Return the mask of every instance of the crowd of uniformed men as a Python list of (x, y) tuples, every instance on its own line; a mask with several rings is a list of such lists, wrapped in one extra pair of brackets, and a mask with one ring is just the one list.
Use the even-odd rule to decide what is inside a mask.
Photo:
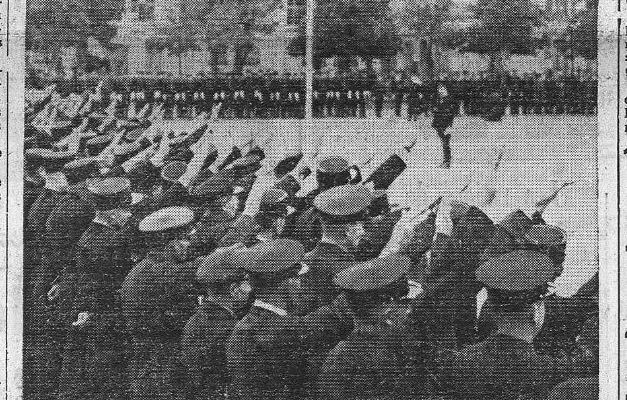
[(546, 224), (541, 215), (558, 193), (539, 200), (532, 216), (515, 209), (502, 221), (493, 221), (481, 208), (490, 203), (467, 204), (449, 197), (424, 200), (428, 207), (400, 208), (389, 203), (385, 190), (403, 173), (416, 141), (391, 152), (384, 164), (355, 166), (342, 157), (296, 151), (272, 162), (265, 156), (272, 141), (258, 138), (219, 152), (210, 120), (196, 119), (187, 133), (163, 130), (163, 108), (127, 110), (115, 99), (104, 101), (100, 87), (78, 94), (62, 97), (53, 86), (27, 93), (24, 181), (24, 398), (33, 399), (545, 399), (595, 398), (598, 376), (598, 274), (570, 298), (553, 295), (552, 282), (562, 273), (567, 237), (561, 228)]
[[(390, 113), (403, 118), (414, 119), (421, 115), (430, 113), (434, 103), (437, 84), (444, 84), (455, 99), (458, 114), (484, 116), (488, 119), (499, 119), (506, 110), (513, 115), (526, 114), (592, 114), (596, 113), (597, 83), (595, 78), (579, 72), (575, 74), (560, 74), (549, 71), (543, 74), (519, 74), (514, 72), (499, 75), (487, 73), (472, 73), (467, 72), (443, 75), (432, 81), (423, 81), (416, 75), (398, 72), (387, 78), (366, 74), (349, 74), (338, 77), (315, 77), (312, 94), (313, 116), (317, 118), (347, 118), (382, 117)], [(203, 111), (209, 112), (217, 104), (221, 105), (219, 118), (304, 118), (305, 86), (303, 77), (291, 75), (281, 76), (277, 74), (262, 75), (253, 73), (239, 76), (169, 80), (142, 77), (110, 79), (106, 92), (115, 93), (121, 104), (127, 106), (134, 101), (140, 107), (147, 103), (162, 103), (166, 105), (166, 118), (190, 118)], [(82, 92), (95, 86), (96, 81), (85, 80), (62, 83), (58, 85), (65, 94)], [(35, 88), (44, 84), (34, 79), (30, 84)]]

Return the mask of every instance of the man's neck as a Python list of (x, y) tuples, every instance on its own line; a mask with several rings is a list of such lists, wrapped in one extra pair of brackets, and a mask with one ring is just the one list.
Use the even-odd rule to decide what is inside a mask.
[(327, 243), (336, 245), (344, 249), (347, 249), (349, 242), (348, 237), (343, 233), (335, 233), (323, 232), (321, 240), (322, 243)]
[(212, 303), (228, 311), (233, 315), (235, 314), (233, 303), (231, 299), (226, 296), (216, 294), (209, 291), (204, 297), (204, 301)]

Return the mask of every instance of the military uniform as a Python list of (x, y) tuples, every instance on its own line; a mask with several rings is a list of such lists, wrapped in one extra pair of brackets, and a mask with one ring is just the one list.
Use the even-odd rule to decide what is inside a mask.
[(398, 79), (394, 79), (391, 83), (390, 91), (391, 91), (394, 97), (394, 113), (396, 117), (401, 117), (402, 106), (404, 98), (404, 86), (402, 80)]
[(388, 88), (383, 81), (379, 80), (374, 84), (373, 90), (374, 94), (374, 109), (376, 118), (381, 118), (382, 116), (384, 106), (385, 96), (387, 92)]
[(479, 344), (471, 346), (459, 352), (441, 354), (439, 359), (441, 372), (440, 378), (454, 398), (467, 399), (511, 399), (523, 395), (539, 399), (544, 399), (553, 385), (572, 376), (594, 374), (594, 355), (584, 354), (560, 358), (538, 355), (531, 344), (502, 334), (495, 334)]
[(45, 233), (45, 225), (48, 217), (56, 204), (65, 194), (65, 189), (68, 184), (65, 177), (61, 171), (63, 166), (72, 159), (73, 155), (68, 152), (56, 152), (46, 149), (31, 148), (26, 151), (25, 158), (33, 160), (40, 165), (43, 165), (48, 175), (47, 183), (31, 206), (27, 217), (26, 218), (25, 240), (34, 244), (26, 254), (25, 261), (24, 281), (25, 287), (30, 288), (31, 273), (41, 260), (41, 246), (45, 245), (43, 236)]
[[(553, 386), (559, 382), (574, 377), (594, 374), (598, 367), (598, 348), (589, 344), (595, 341), (581, 338), (581, 345), (569, 354), (561, 357), (553, 357), (540, 355), (534, 350), (532, 341), (507, 332), (510, 322), (503, 322), (498, 331), (480, 343), (469, 346), (459, 351), (449, 350), (439, 350), (430, 358), (435, 361), (438, 378), (444, 389), (455, 398), (472, 399), (510, 399), (525, 396), (541, 399), (545, 397)], [(545, 254), (523, 250), (519, 250), (494, 258), (483, 264), (477, 269), (476, 278), (488, 288), (488, 298), (492, 306), (497, 307), (503, 315), (522, 312), (533, 309), (532, 304), (541, 301), (548, 286), (547, 282), (554, 277), (554, 265), (550, 258)], [(593, 328), (585, 334), (594, 336)], [(532, 334), (531, 327), (525, 331)]]
[(137, 229), (131, 214), (124, 206), (129, 200), (130, 182), (124, 178), (109, 178), (88, 184), (88, 189), (94, 197), (97, 210), (119, 210), (115, 216), (98, 215), (89, 225), (77, 243), (75, 262), (62, 271), (59, 281), (59, 294), (56, 299), (54, 323), (66, 330), (67, 334), (64, 347), (59, 394), (60, 398), (82, 398), (114, 395), (124, 389), (117, 383), (124, 379), (124, 370), (119, 368), (125, 357), (121, 340), (119, 309), (116, 300), (116, 291), (130, 267), (133, 249), (137, 246)]
[(450, 165), (451, 159), (450, 139), (451, 135), (445, 133), (446, 129), (452, 126), (453, 121), (457, 111), (455, 110), (456, 104), (450, 95), (442, 96), (438, 95), (434, 105), (432, 126), (436, 131), (442, 142), (443, 150), (443, 161), (445, 165)]
[[(250, 300), (240, 299), (236, 302), (233, 298), (218, 297), (209, 290), (209, 295), (200, 297), (200, 303), (195, 312), (186, 324), (181, 337), (181, 350), (179, 358), (180, 370), (174, 384), (180, 387), (180, 399), (211, 399), (225, 396), (230, 379), (226, 365), (225, 344), (236, 323), (247, 312), (250, 305)], [(243, 270), (235, 267), (231, 261), (232, 255), (236, 248), (224, 248), (217, 251), (208, 256), (200, 257), (193, 262), (197, 267), (197, 277), (200, 282), (211, 287), (219, 286), (226, 291), (232, 291), (228, 286), (241, 283), (247, 284), (246, 276)]]
[(510, 115), (519, 115), (521, 112), (521, 106), (523, 102), (523, 81), (517, 76), (515, 76), (510, 79), (509, 84), (509, 93)]
[(221, 397), (225, 394), (230, 380), (226, 366), (225, 344), (238, 319), (234, 312), (210, 301), (203, 301), (189, 320), (183, 329), (181, 341), (180, 363), (185, 372), (179, 372), (181, 382), (174, 385), (180, 386), (184, 394), (179, 398), (190, 399), (205, 399)]
[(55, 205), (51, 205), (51, 211), (45, 223), (43, 238), (45, 244), (42, 248), (42, 260), (34, 274), (34, 279), (32, 287), (32, 299), (36, 302), (45, 301), (45, 297), (53, 281), (63, 269), (74, 262), (74, 247), (95, 216), (95, 211), (84, 181), (67, 188), (67, 193), (57, 201)]
[(329, 352), (317, 380), (321, 399), (378, 399), (411, 398), (424, 393), (422, 385), (425, 381), (419, 370), (414, 367), (419, 364), (407, 356), (411, 353), (405, 347), (413, 342), (402, 329), (389, 320), (378, 321), (375, 314), (363, 315), (361, 310), (370, 312), (377, 307), (382, 306), (391, 298), (397, 300), (406, 293), (407, 287), (406, 275), (410, 268), (411, 262), (409, 258), (394, 254), (348, 267), (335, 276), (334, 281), (350, 300), (349, 304), (357, 318), (353, 331)]
[(492, 222), (483, 212), (475, 207), (471, 207), (454, 222), (451, 237), (438, 233), (431, 247), (431, 254), (429, 270), (422, 283), (426, 295), (414, 304), (414, 310), (417, 315), (412, 317), (417, 326), (416, 331), (428, 330), (427, 336), (441, 341), (446, 347), (456, 347), (475, 342), (476, 296), (481, 288), (474, 275), (481, 262), (480, 257), (494, 230)]
[(308, 266), (311, 271), (302, 278), (302, 303), (299, 304), (298, 313), (303, 315), (322, 306), (330, 303), (340, 293), (334, 286), (332, 281), (335, 274), (349, 265), (355, 262), (355, 256), (344, 248), (334, 243), (323, 242), (319, 242), (317, 246), (310, 252), (305, 255), (304, 261)]
[[(285, 309), (262, 300), (257, 296), (250, 311), (236, 326), (228, 341), (227, 348), (227, 357), (229, 370), (233, 379), (229, 395), (237, 399), (264, 399), (270, 397), (279, 399), (296, 398), (301, 397), (306, 386), (307, 374), (305, 351), (324, 342), (327, 336), (335, 337), (339, 331), (346, 331), (347, 317), (336, 304), (321, 308), (303, 317), (293, 315)], [(255, 274), (286, 274), (303, 255), (303, 248), (296, 242), (288, 240), (278, 240), (271, 242), (258, 244), (242, 255), (242, 260), (235, 262)]]
[[(25, 151), (25, 159), (32, 164), (43, 166), (46, 171), (45, 185), (41, 190), (39, 195), (32, 205), (25, 220), (24, 242), (28, 244), (25, 249), (23, 286), (24, 316), (24, 359), (25, 393), (31, 395), (45, 397), (50, 395), (50, 390), (56, 387), (57, 382), (54, 376), (58, 373), (58, 357), (53, 359), (50, 355), (57, 355), (51, 340), (56, 334), (47, 331), (46, 320), (47, 313), (46, 306), (46, 299), (35, 295), (39, 290), (40, 282), (46, 280), (48, 275), (47, 267), (49, 266), (45, 258), (51, 246), (46, 235), (46, 223), (55, 205), (65, 196), (68, 184), (66, 176), (61, 171), (63, 166), (72, 156), (68, 153), (51, 151), (47, 149), (32, 148)], [(50, 377), (45, 372), (52, 372)], [(40, 359), (41, 355), (49, 357)]]
[(290, 217), (290, 225), (288, 229), (291, 237), (297, 240), (305, 245), (306, 250), (310, 251), (320, 239), (321, 232), (317, 214), (313, 206), (314, 200), (319, 194), (325, 190), (333, 187), (348, 184), (351, 180), (350, 169), (355, 167), (350, 167), (350, 163), (341, 157), (332, 156), (321, 159), (318, 165), (315, 178), (319, 186), (303, 197), (294, 199), (294, 205), (297, 211)]
[(390, 399), (408, 399), (415, 398), (420, 394), (425, 394), (412, 388), (417, 382), (411, 380), (412, 374), (408, 373), (412, 367), (405, 355), (404, 349), (407, 338), (404, 334), (382, 327), (372, 327), (371, 329), (363, 328), (356, 328), (342, 341), (331, 350), (327, 356), (317, 381), (320, 398), (329, 399)]
[[(195, 287), (196, 264), (186, 262), (180, 262), (166, 251), (155, 249), (131, 269), (120, 288), (121, 307), (126, 325), (125, 330), (131, 344), (132, 351), (129, 363), (129, 392), (132, 399), (155, 398), (167, 399), (173, 398), (172, 372), (179, 346), (180, 335), (185, 322), (193, 313), (199, 292)], [(145, 233), (170, 232), (185, 229), (194, 217), (193, 211), (182, 207), (172, 207), (162, 209), (148, 216), (140, 222), (139, 229)]]
[(36, 348), (30, 349), (30, 341), (26, 339), (25, 355), (25, 376), (29, 375), (32, 367), (32, 379), (26, 379), (25, 393), (30, 393), (31, 388), (30, 384), (35, 384), (33, 396), (51, 396), (57, 389), (60, 366), (61, 347), (65, 337), (66, 330), (49, 323), (53, 304), (48, 301), (48, 292), (61, 271), (74, 263), (74, 249), (79, 237), (93, 218), (93, 207), (85, 197), (77, 193), (86, 192), (84, 184), (75, 185), (73, 180), (65, 194), (48, 207), (50, 212), (42, 228), (40, 239), (41, 261), (34, 267), (32, 284), (24, 288), (30, 291), (25, 298), (29, 299), (24, 306), (30, 311), (27, 315), (32, 315), (32, 318), (25, 318), (25, 326), (26, 338), (33, 334), (33, 344)]

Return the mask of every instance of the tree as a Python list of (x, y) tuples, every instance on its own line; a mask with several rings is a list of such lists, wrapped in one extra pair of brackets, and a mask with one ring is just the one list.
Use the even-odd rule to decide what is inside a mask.
[(571, 50), (576, 54), (589, 59), (595, 59), (597, 56), (597, 31), (598, 17), (597, 8), (595, 7), (580, 12), (574, 17), (570, 24), (571, 28), (570, 35), (571, 33), (570, 42)]
[(235, 59), (234, 72), (241, 73), (249, 54), (254, 50), (254, 38), (256, 33), (270, 33), (277, 24), (272, 18), (272, 13), (281, 5), (281, 0), (230, 0), (218, 1), (193, 0), (185, 2), (181, 10), (182, 19), (198, 26), (197, 33), (213, 49), (232, 47), (235, 53)]
[(530, 0), (478, 0), (477, 4), (473, 7), (473, 11), (480, 23), (467, 29), (464, 33), (465, 42), (462, 49), (490, 55), (491, 69), (498, 71), (502, 70), (502, 57), (504, 53), (523, 54), (529, 54), (539, 45), (532, 35), (533, 29), (540, 21), (540, 9)]
[(47, 53), (55, 64), (56, 68), (60, 68), (60, 49), (66, 47), (73, 47), (77, 49), (79, 64), (85, 57), (88, 37), (93, 37), (106, 47), (115, 34), (115, 28), (110, 24), (111, 20), (118, 19), (121, 14), (123, 6), (123, 0), (48, 0), (44, 1), (27, 1), (26, 45), (28, 49), (37, 50)]
[[(348, 65), (348, 58), (358, 56), (365, 60), (368, 68), (372, 68), (372, 59), (377, 58), (385, 59), (394, 56), (400, 47), (400, 39), (396, 32), (391, 13), (386, 0), (380, 0), (362, 1), (358, 0), (323, 0), (318, 3), (314, 16), (314, 45), (313, 49), (315, 65), (319, 65), (321, 59), (336, 56), (340, 59), (339, 70), (346, 70)], [(295, 55), (303, 55), (305, 48), (305, 29), (303, 24), (290, 45), (290, 54)]]
[(395, 12), (395, 21), (400, 30), (410, 33), (421, 39), (421, 57), (423, 73), (427, 79), (432, 78), (434, 62), (432, 56), (432, 51), (433, 43), (437, 43), (446, 46), (451, 33), (447, 23), (452, 21), (451, 10), (452, 0), (445, 0), (435, 3), (428, 0), (407, 0), (402, 3), (402, 7)]
[(182, 75), (183, 68), (182, 63), (182, 59), (183, 55), (190, 51), (199, 49), (198, 35), (199, 31), (198, 24), (194, 21), (181, 16), (178, 17), (170, 16), (167, 21), (158, 27), (159, 36), (149, 39), (146, 44), (146, 48), (150, 50), (155, 50), (160, 52), (165, 50), (170, 54), (178, 58), (178, 76)]

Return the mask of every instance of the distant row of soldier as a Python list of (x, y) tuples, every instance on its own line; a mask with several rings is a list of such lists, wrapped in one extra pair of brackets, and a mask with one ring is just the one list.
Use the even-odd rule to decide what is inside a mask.
[[(390, 80), (363, 77), (359, 79), (321, 78), (315, 79), (312, 94), (313, 117), (353, 118), (382, 117), (392, 111), (396, 117), (405, 117), (411, 120), (423, 114), (430, 114), (433, 107), (435, 90), (438, 83), (444, 84), (455, 101), (459, 115), (484, 115), (491, 109), (499, 107), (513, 115), (526, 114), (595, 114), (597, 109), (597, 80), (581, 80), (572, 76), (559, 78), (531, 76), (510, 76), (472, 80), (468, 78), (452, 79), (424, 82), (414, 76), (407, 78), (398, 76)], [(114, 80), (105, 85), (105, 93), (116, 95), (123, 106), (128, 107), (132, 102), (140, 108), (147, 103), (163, 103), (166, 107), (166, 119), (175, 115), (179, 118), (190, 118), (204, 111), (209, 112), (215, 105), (220, 104), (219, 118), (303, 118), (305, 114), (305, 85), (303, 79), (253, 76), (249, 77), (184, 81), (142, 80)], [(61, 94), (79, 93), (94, 86), (88, 82), (77, 82), (58, 84)]]

